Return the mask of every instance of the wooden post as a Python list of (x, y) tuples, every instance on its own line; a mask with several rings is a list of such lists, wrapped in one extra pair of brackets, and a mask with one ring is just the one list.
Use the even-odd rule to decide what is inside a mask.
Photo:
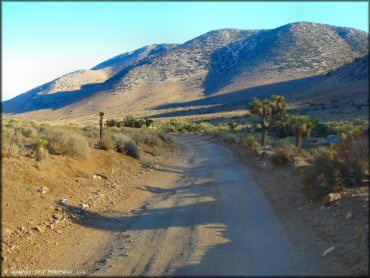
[(99, 114), (100, 118), (100, 143), (102, 143), (103, 137), (103, 120), (104, 112), (100, 112)]

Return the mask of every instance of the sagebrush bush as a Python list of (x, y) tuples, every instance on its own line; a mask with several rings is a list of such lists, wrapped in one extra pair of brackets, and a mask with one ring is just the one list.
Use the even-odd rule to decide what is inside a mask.
[(336, 157), (338, 161), (338, 166), (341, 177), (342, 183), (347, 186), (351, 187), (361, 185), (366, 175), (368, 175), (369, 167), (369, 152), (368, 137), (360, 131), (358, 131), (350, 138), (348, 138), (337, 145), (334, 148), (336, 152)]
[(369, 174), (369, 161), (368, 154), (369, 150), (368, 143), (368, 137), (362, 131), (357, 131), (351, 136), (339, 143), (328, 148), (323, 147), (318, 148), (313, 158), (312, 165), (307, 170), (304, 178), (305, 184), (312, 186), (320, 193), (327, 193), (335, 191), (344, 186), (351, 187), (362, 185), (363, 181)]
[(139, 148), (135, 142), (133, 140), (126, 136), (122, 134), (115, 134), (113, 137), (116, 145), (116, 149), (119, 153), (126, 154), (132, 157), (137, 159), (140, 157), (140, 153)]
[(15, 130), (8, 127), (6, 128), (3, 127), (2, 132), (2, 157), (10, 157), (17, 156), (21, 153), (22, 147), (19, 141), (21, 141), (15, 137)]
[(44, 137), (48, 142), (47, 148), (51, 154), (62, 155), (66, 155), (78, 157), (85, 157), (89, 150), (89, 146), (87, 140), (81, 135), (71, 130), (67, 130), (66, 128), (54, 127), (48, 127), (44, 129)]
[(293, 161), (298, 152), (297, 151), (297, 147), (289, 142), (290, 141), (281, 141), (276, 145), (270, 158), (272, 163), (276, 165), (283, 165), (289, 162)]
[(24, 137), (31, 138), (36, 138), (38, 133), (36, 129), (30, 126), (25, 126), (27, 127), (22, 127), (21, 131)]

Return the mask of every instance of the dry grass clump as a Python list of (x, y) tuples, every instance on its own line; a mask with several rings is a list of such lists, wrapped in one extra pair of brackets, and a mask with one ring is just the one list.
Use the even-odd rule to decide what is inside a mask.
[(107, 151), (109, 150), (113, 150), (115, 148), (115, 144), (113, 139), (111, 135), (110, 134), (108, 135), (103, 136), (102, 141), (99, 142), (99, 148)]

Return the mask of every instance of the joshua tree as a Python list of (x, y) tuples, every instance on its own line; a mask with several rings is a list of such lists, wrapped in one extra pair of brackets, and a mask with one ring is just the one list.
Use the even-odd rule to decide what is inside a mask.
[(268, 131), (276, 122), (284, 120), (286, 117), (286, 104), (285, 100), (283, 96), (278, 96), (274, 95), (269, 99), (260, 100), (256, 98), (252, 99), (254, 100), (250, 103), (250, 110), (252, 114), (256, 115), (260, 118), (261, 130), (262, 128), (261, 146), (265, 146), (267, 142)]
[(302, 140), (310, 135), (310, 133), (314, 127), (314, 124), (309, 117), (310, 116), (304, 115), (289, 115), (288, 117), (288, 121), (291, 125), (292, 131), (296, 138), (296, 145), (298, 149), (300, 149)]

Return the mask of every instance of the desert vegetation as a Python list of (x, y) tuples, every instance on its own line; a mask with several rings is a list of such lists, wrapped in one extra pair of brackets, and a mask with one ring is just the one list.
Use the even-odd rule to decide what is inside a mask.
[(246, 155), (264, 159), (268, 158), (273, 165), (280, 167), (284, 166), (297, 168), (297, 172), (301, 175), (304, 182), (310, 189), (319, 195), (339, 191), (343, 188), (363, 186), (369, 178), (368, 141), (368, 121), (359, 119), (351, 121), (329, 121), (325, 122), (313, 120), (308, 115), (293, 114), (289, 113), (284, 98), (280, 96), (274, 96), (264, 100), (254, 99), (250, 105), (250, 113), (256, 117), (247, 117), (244, 123), (232, 121), (219, 124), (212, 124), (208, 122), (192, 122), (177, 118), (153, 123), (154, 128), (167, 132), (205, 134), (216, 138), (225, 143), (237, 145), (244, 149)]
[(146, 129), (137, 129), (125, 127), (108, 126), (104, 130), (103, 140), (99, 140), (99, 126), (86, 126), (82, 127), (71, 125), (54, 125), (47, 123), (18, 121), (13, 119), (3, 119), (2, 132), (2, 158), (13, 157), (23, 155), (34, 158), (40, 161), (48, 155), (62, 155), (77, 158), (86, 158), (92, 149), (98, 149), (108, 151), (113, 150), (132, 157), (139, 160), (142, 146), (147, 149), (157, 148), (156, 154), (160, 153), (159, 149), (163, 148), (167, 144), (172, 143), (171, 139), (163, 133), (154, 130)]

